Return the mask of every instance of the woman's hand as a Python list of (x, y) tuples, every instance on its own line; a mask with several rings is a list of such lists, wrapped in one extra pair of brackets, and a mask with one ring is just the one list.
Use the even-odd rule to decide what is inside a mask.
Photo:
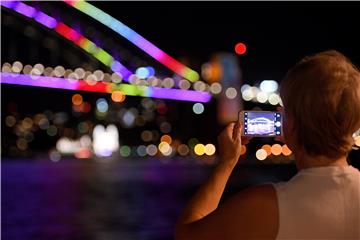
[(230, 123), (219, 135), (218, 138), (218, 142), (220, 150), (220, 152), (221, 162), (228, 163), (234, 166), (235, 166), (238, 161), (239, 158), (241, 153), (241, 145), (243, 144), (247, 144), (251, 138), (247, 138), (241, 139), (241, 126), (239, 122), (232, 122), (234, 123)]

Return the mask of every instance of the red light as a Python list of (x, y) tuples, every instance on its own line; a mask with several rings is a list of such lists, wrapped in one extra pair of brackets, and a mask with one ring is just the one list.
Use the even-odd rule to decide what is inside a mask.
[(239, 55), (241, 55), (245, 53), (246, 51), (246, 45), (243, 43), (237, 43), (235, 46), (235, 52)]

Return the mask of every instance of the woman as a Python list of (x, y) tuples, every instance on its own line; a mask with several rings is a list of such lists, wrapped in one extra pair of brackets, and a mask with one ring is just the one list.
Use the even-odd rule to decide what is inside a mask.
[(303, 59), (290, 70), (283, 81), (280, 92), (284, 105), (284, 140), (294, 154), (298, 172), (289, 182), (251, 187), (239, 193), (220, 206), (218, 205), (228, 179), (238, 160), (242, 141), (240, 127), (234, 123), (229, 124), (218, 137), (221, 159), (213, 173), (197, 192), (183, 212), (176, 226), (176, 239), (281, 239), (360, 239), (360, 171), (347, 164), (347, 156), (353, 144), (352, 134), (360, 127), (360, 74), (347, 58), (335, 51), (326, 51)]

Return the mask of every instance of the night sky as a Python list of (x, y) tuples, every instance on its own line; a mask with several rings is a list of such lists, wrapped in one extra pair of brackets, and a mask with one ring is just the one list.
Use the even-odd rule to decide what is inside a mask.
[(288, 68), (301, 58), (306, 55), (329, 49), (335, 49), (342, 52), (358, 65), (360, 65), (360, 36), (357, 31), (359, 22), (358, 14), (360, 9), (360, 4), (356, 2), (91, 2), (129, 26), (170, 55), (179, 58), (184, 56), (194, 58), (203, 63), (209, 59), (213, 53), (220, 51), (233, 52), (234, 45), (238, 42), (243, 42), (247, 44), (248, 50), (246, 54), (240, 58), (245, 80), (250, 82), (263, 79), (273, 79), (280, 80)]

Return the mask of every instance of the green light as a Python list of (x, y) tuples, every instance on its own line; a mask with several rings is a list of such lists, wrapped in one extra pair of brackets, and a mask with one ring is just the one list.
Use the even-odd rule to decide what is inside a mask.
[(97, 52), (93, 54), (95, 58), (97, 58), (99, 61), (108, 66), (112, 66), (111, 65), (113, 61), (113, 57), (108, 53), (102, 49), (99, 48)]
[(139, 86), (127, 84), (112, 84), (111, 88), (111, 92), (116, 91), (122, 91), (125, 95), (134, 96), (141, 96), (145, 97), (149, 95), (148, 92), (148, 87), (144, 86)]
[(87, 39), (85, 39), (80, 43), (80, 47), (84, 49), (86, 51), (91, 54), (93, 54), (97, 52), (97, 46), (91, 41)]
[(193, 82), (198, 81), (199, 79), (199, 74), (195, 71), (192, 70), (188, 68), (186, 69), (185, 69), (184, 73), (184, 77), (188, 79)]
[(120, 147), (120, 154), (122, 157), (126, 157), (130, 156), (131, 152), (131, 148), (129, 146), (125, 145), (124, 145)]
[(199, 143), (199, 140), (196, 138), (191, 138), (188, 142), (189, 147), (193, 149), (195, 146), (195, 145)]

